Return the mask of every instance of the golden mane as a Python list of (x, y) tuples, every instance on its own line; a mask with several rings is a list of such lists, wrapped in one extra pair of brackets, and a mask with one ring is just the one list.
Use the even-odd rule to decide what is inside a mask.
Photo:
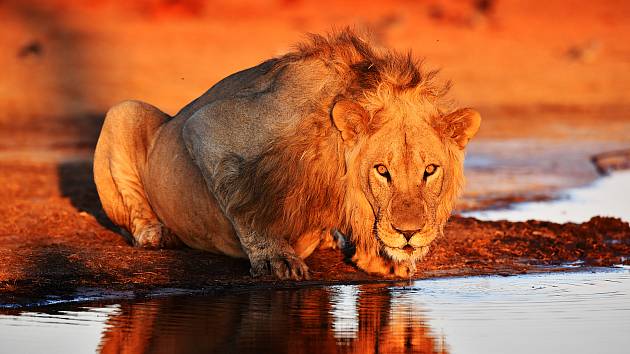
[[(336, 228), (345, 233), (356, 233), (355, 242), (360, 242), (357, 246), (369, 249), (373, 246), (366, 238), (373, 225), (368, 223), (347, 204), (354, 198), (348, 190), (346, 164), (342, 142), (338, 131), (331, 122), (330, 111), (333, 104), (340, 99), (351, 99), (365, 107), (370, 114), (369, 130), (377, 130), (381, 123), (375, 120), (373, 113), (387, 104), (389, 98), (403, 93), (422, 102), (430, 102), (440, 113), (447, 104), (444, 98), (451, 84), (437, 85), (434, 81), (437, 71), (422, 72), (420, 61), (415, 60), (410, 53), (402, 54), (389, 50), (379, 49), (347, 29), (329, 36), (310, 35), (309, 40), (298, 45), (295, 51), (273, 60), (276, 68), (311, 60), (323, 62), (332, 72), (337, 82), (332, 90), (327, 86), (327, 100), (313, 99), (311, 111), (304, 114), (295, 127), (273, 141), (261, 154), (250, 159), (232, 156), (225, 166), (240, 166), (235, 170), (223, 171), (214, 185), (221, 186), (217, 192), (224, 200), (230, 213), (244, 217), (258, 230), (274, 235), (289, 235), (292, 241), (306, 232)], [(448, 214), (462, 183), (461, 171), (453, 171), (456, 180), (451, 196), (447, 196), (443, 210)], [(454, 149), (450, 154), (455, 161), (463, 161), (463, 154)]]
[(434, 80), (438, 70), (423, 72), (422, 67), (422, 62), (414, 58), (410, 51), (403, 54), (389, 49), (379, 48), (349, 29), (325, 36), (314, 34), (308, 34), (308, 40), (296, 46), (296, 51), (281, 57), (279, 62), (317, 59), (332, 67), (339, 77), (345, 79), (345, 85), (338, 94), (349, 98), (362, 100), (366, 93), (380, 96), (384, 93), (395, 94), (405, 91), (409, 91), (419, 99), (423, 99), (438, 103), (444, 98), (451, 84), (437, 85)]

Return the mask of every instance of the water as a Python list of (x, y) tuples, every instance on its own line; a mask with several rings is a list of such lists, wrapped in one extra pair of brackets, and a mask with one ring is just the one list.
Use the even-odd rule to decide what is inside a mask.
[(616, 172), (601, 178), (587, 186), (568, 190), (561, 195), (559, 199), (548, 201), (519, 203), (513, 205), (508, 209), (467, 212), (461, 215), (475, 217), (482, 220), (493, 220), (524, 221), (532, 219), (562, 223), (567, 222), (585, 222), (595, 215), (617, 217), (630, 222), (630, 170)]
[(285, 290), (232, 291), (203, 296), (178, 296), (86, 306), (78, 308), (33, 311), (10, 315), (0, 315), (0, 353), (216, 353), (466, 353), (613, 353), (628, 352), (630, 344), (630, 269), (626, 267), (564, 273), (551, 273), (506, 277), (472, 277), (425, 280), (396, 285), (351, 285)]

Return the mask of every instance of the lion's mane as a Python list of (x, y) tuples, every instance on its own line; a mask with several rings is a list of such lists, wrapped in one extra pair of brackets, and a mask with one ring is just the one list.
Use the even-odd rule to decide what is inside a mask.
[[(363, 106), (371, 115), (367, 134), (377, 130), (383, 123), (374, 118), (374, 113), (388, 103), (392, 96), (404, 93), (413, 97), (421, 104), (429, 103), (445, 114), (449, 109), (449, 103), (444, 97), (451, 83), (436, 84), (436, 71), (422, 71), (420, 63), (409, 53), (404, 54), (377, 48), (352, 31), (347, 29), (328, 36), (310, 35), (308, 40), (298, 45), (296, 50), (272, 61), (273, 70), (280, 70), (286, 66), (308, 61), (320, 61), (329, 69), (330, 75), (321, 78), (321, 95), (308, 100), (308, 108), (295, 126), (284, 130), (263, 152), (252, 158), (245, 159), (233, 155), (225, 163), (216, 185), (218, 194), (226, 203), (229, 212), (246, 218), (254, 228), (270, 235), (287, 236), (293, 241), (307, 231), (336, 229), (351, 237), (356, 246), (369, 253), (378, 252), (373, 233), (374, 215), (366, 215), (366, 208), (358, 208), (356, 180), (359, 172), (347, 170), (343, 147), (339, 132), (332, 123), (330, 110), (335, 101), (342, 99), (351, 99)], [(462, 187), (463, 181), (463, 152), (450, 143), (445, 141), (451, 161), (445, 170), (449, 175), (438, 213), (438, 219), (444, 224)], [(431, 123), (438, 132), (450, 129), (435, 116)]]

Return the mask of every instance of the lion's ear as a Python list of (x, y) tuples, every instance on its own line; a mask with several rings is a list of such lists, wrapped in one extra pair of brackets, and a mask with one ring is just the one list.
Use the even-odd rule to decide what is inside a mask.
[(481, 117), (479, 113), (473, 109), (469, 108), (464, 108), (455, 111), (445, 116), (441, 119), (448, 128), (445, 129), (449, 137), (455, 141), (459, 148), (463, 150), (466, 146), (470, 139), (472, 139), (479, 129), (481, 121)]
[(331, 111), (332, 120), (335, 126), (340, 132), (344, 141), (350, 143), (354, 141), (358, 135), (366, 130), (368, 121), (368, 114), (363, 107), (353, 101), (347, 100), (343, 100), (336, 102)]

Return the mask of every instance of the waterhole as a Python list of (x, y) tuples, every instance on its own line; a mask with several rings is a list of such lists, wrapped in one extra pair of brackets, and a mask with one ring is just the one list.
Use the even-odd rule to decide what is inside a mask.
[(620, 267), (505, 277), (495, 276), (434, 279), (402, 284), (347, 285), (286, 290), (279, 289), (231, 291), (201, 296), (176, 296), (130, 301), (85, 304), (80, 306), (62, 306), (0, 315), (0, 352), (5, 353), (277, 353), (601, 353), (618, 353), (628, 351), (630, 344), (630, 268)]

